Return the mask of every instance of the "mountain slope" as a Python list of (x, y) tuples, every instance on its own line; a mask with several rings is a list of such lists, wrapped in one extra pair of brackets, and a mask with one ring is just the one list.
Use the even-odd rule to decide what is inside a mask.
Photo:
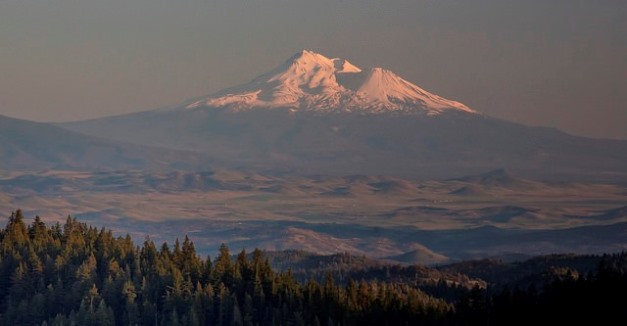
[(101, 170), (145, 168), (154, 169), (175, 167), (180, 168), (188, 168), (199, 165), (203, 160), (199, 154), (189, 152), (152, 148), (129, 144), (119, 143), (87, 136), (52, 125), (11, 118), (0, 115), (0, 169), (13, 170), (58, 169), (78, 169)]
[(479, 114), (462, 104), (431, 94), (385, 70), (378, 68), (365, 72), (343, 59), (332, 59), (304, 50), (275, 69), (245, 84), (185, 103), (176, 108), (63, 124), (65, 128), (95, 136), (139, 144), (202, 152), (210, 156), (215, 163), (226, 167), (267, 172), (314, 174), (350, 174), (391, 175), (422, 178), (450, 178), (504, 168), (524, 177), (565, 180), (627, 180), (627, 141), (589, 139), (569, 135), (553, 129), (529, 127)]
[(225, 107), (235, 111), (261, 107), (268, 108), (289, 108), (293, 110), (378, 113), (395, 112), (437, 114), (447, 110), (454, 110), (472, 113), (476, 112), (461, 103), (444, 99), (428, 92), (396, 75), (392, 72), (381, 68), (374, 68), (364, 71), (344, 59), (330, 59), (320, 54), (304, 49), (273, 70), (256, 78), (249, 83), (224, 90), (187, 105), (188, 110), (206, 107)]
[(152, 112), (65, 124), (66, 128), (91, 135), (140, 144), (202, 152), (210, 156), (216, 164), (228, 167), (269, 172), (295, 172), (303, 174), (380, 174), (425, 178), (451, 178), (503, 168), (524, 177), (575, 180), (627, 180), (627, 141), (601, 140), (571, 136), (552, 129), (528, 127), (479, 115), (458, 113), (445, 113), (435, 116), (411, 116), (369, 115), (345, 113), (329, 115), (306, 112), (292, 113), (287, 110), (253, 110), (232, 112), (227, 109), (212, 108), (205, 110), (184, 110), (165, 112)]

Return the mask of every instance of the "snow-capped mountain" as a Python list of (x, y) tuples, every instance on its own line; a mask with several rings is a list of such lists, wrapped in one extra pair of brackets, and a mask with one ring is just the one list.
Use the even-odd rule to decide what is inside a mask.
[(271, 71), (256, 78), (249, 83), (186, 102), (172, 108), (63, 124), (64, 128), (90, 135), (130, 143), (197, 152), (210, 158), (206, 163), (208, 167), (220, 166), (273, 173), (394, 175), (421, 178), (451, 178), (503, 168), (522, 176), (571, 180), (627, 180), (627, 141), (596, 140), (569, 135), (553, 129), (529, 127), (480, 114), (464, 105), (430, 93), (386, 70), (379, 68), (363, 70), (343, 59), (333, 59), (308, 51), (302, 51)]
[(407, 81), (390, 71), (381, 68), (361, 69), (344, 59), (337, 58), (331, 59), (312, 51), (304, 50), (293, 56), (280, 66), (256, 78), (249, 83), (221, 91), (187, 105), (186, 108), (193, 109), (204, 107), (225, 107), (237, 112), (253, 108), (288, 108), (299, 111), (329, 111), (375, 113), (396, 112), (435, 115), (447, 110), (452, 110), (473, 113), (477, 112), (458, 102), (448, 100), (427, 91)]

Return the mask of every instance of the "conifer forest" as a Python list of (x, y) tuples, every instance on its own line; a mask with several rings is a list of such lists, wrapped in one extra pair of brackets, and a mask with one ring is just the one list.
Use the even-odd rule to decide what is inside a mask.
[(93, 228), (68, 216), (66, 223), (47, 226), (38, 216), (28, 222), (19, 210), (10, 216), (5, 228), (0, 231), (0, 320), (3, 325), (505, 325), (524, 325), (552, 321), (560, 324), (585, 320), (600, 322), (614, 319), (627, 320), (626, 300), (627, 286), (627, 253), (595, 257), (596, 266), (585, 275), (568, 268), (552, 275), (538, 275), (543, 281), (531, 282), (523, 287), (502, 282), (492, 285), (470, 287), (448, 282), (438, 282), (428, 287), (409, 281), (386, 281), (386, 276), (364, 270), (338, 282), (331, 271), (321, 279), (312, 278), (300, 282), (290, 270), (279, 272), (274, 270), (262, 251), (255, 249), (251, 254), (243, 250), (234, 256), (224, 244), (220, 247), (218, 257), (200, 257), (188, 237), (171, 245), (165, 243), (159, 246), (147, 238), (138, 246), (130, 236), (115, 236), (111, 230)]

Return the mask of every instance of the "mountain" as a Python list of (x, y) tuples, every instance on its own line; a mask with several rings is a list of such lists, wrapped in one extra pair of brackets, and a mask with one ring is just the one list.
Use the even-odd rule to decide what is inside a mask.
[(572, 136), (554, 129), (530, 127), (489, 117), (461, 104), (430, 93), (386, 70), (377, 68), (363, 70), (344, 59), (330, 59), (310, 51), (301, 51), (274, 69), (245, 84), (186, 102), (174, 108), (61, 124), (64, 128), (94, 136), (138, 144), (194, 151), (208, 155), (214, 164), (233, 169), (253, 170), (266, 173), (391, 175), (416, 178), (451, 178), (504, 168), (522, 177), (562, 180), (627, 180), (627, 141), (594, 139)]
[(294, 111), (345, 112), (380, 113), (392, 112), (438, 114), (447, 110), (454, 110), (472, 113), (476, 112), (461, 103), (445, 99), (430, 93), (396, 75), (391, 71), (380, 68), (374, 68), (364, 71), (344, 59), (337, 58), (331, 59), (308, 50), (303, 50), (293, 56), (282, 65), (246, 84), (227, 89), (193, 102), (185, 107), (189, 109), (195, 109), (203, 107), (225, 107), (235, 111), (256, 108), (289, 108)]
[(121, 143), (88, 136), (67, 130), (53, 125), (12, 118), (0, 115), (0, 170), (80, 169), (99, 170), (134, 169), (147, 169), (196, 168), (207, 161), (201, 155), (196, 153)]

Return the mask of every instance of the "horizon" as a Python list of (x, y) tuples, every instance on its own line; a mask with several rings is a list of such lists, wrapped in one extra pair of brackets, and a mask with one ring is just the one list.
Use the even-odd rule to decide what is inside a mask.
[(624, 2), (587, 3), (557, 2), (530, 5), (522, 1), (480, 1), (469, 5), (449, 1), (387, 2), (325, 1), (310, 3), (299, 1), (287, 4), (279, 0), (251, 4), (237, 1), (210, 3), (198, 0), (187, 0), (176, 5), (142, 0), (110, 3), (30, 0), (3, 2), (0, 6), (0, 38), (4, 42), (0, 55), (0, 114), (40, 122), (66, 122), (145, 111), (171, 106), (244, 83), (278, 65), (298, 50), (306, 48), (329, 57), (342, 57), (360, 67), (382, 67), (433, 93), (462, 103), (489, 116), (532, 126), (553, 127), (573, 135), (597, 138), (627, 139), (626, 85), (627, 81), (627, 22), (621, 18), (627, 7)]

